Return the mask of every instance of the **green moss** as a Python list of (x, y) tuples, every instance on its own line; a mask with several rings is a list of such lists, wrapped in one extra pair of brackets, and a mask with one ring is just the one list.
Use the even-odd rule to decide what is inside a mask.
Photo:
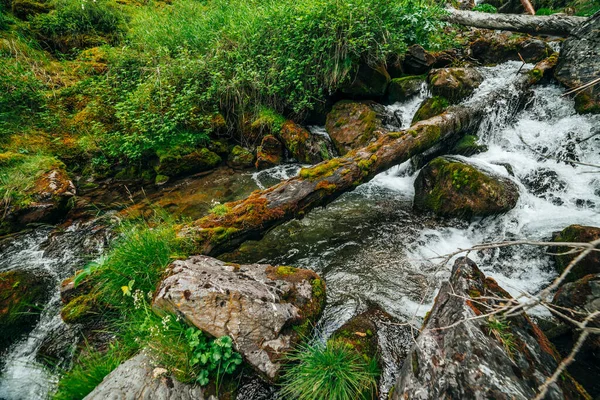
[(286, 118), (279, 114), (271, 108), (262, 107), (259, 111), (251, 126), (252, 129), (265, 130), (270, 131), (270, 133), (279, 134), (283, 125), (286, 121)]
[(254, 154), (249, 150), (238, 145), (236, 145), (232, 150), (228, 158), (228, 163), (231, 167), (236, 168), (248, 168), (254, 166)]
[(173, 177), (205, 171), (215, 168), (222, 160), (220, 156), (206, 148), (195, 150), (187, 148), (174, 148), (160, 155), (159, 164), (156, 168), (157, 174)]
[(583, 114), (600, 114), (600, 99), (595, 99), (586, 91), (578, 93), (575, 97), (575, 108), (578, 113)]
[(439, 96), (435, 96), (425, 100), (421, 105), (413, 118), (412, 123), (413, 125), (417, 122), (431, 118), (442, 113), (449, 106), (449, 102), (446, 98)]
[(169, 180), (169, 177), (165, 175), (157, 174), (155, 178), (155, 184), (160, 185), (164, 184), (165, 183)]
[(97, 313), (95, 309), (97, 305), (97, 301), (96, 294), (90, 293), (75, 298), (65, 305), (61, 311), (61, 318), (67, 323), (72, 324), (81, 322)]
[(227, 214), (229, 210), (228, 206), (225, 204), (219, 204), (209, 210), (209, 213), (214, 214), (219, 216), (223, 216)]
[(299, 173), (299, 176), (304, 179), (310, 180), (314, 180), (320, 178), (324, 178), (330, 176), (339, 168), (341, 164), (338, 159), (333, 159), (326, 162), (323, 162), (313, 167), (307, 168), (302, 168)]
[(289, 266), (279, 266), (276, 271), (276, 274), (279, 276), (283, 277), (295, 274), (298, 270), (297, 268)]
[(325, 295), (325, 287), (324, 282), (320, 279), (314, 279), (311, 284), (312, 288), (312, 292), (314, 296), (318, 299), (323, 299)]

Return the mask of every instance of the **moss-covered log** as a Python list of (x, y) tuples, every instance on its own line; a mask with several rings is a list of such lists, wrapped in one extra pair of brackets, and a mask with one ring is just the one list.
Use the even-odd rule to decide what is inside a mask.
[(344, 193), (371, 179), (377, 174), (405, 161), (438, 143), (474, 130), (485, 116), (488, 107), (503, 104), (508, 100), (520, 100), (527, 88), (541, 79), (556, 63), (556, 54), (536, 65), (534, 70), (521, 73), (509, 88), (493, 91), (478, 101), (451, 107), (441, 114), (420, 122), (403, 131), (386, 133), (363, 148), (351, 151), (342, 157), (323, 162), (311, 168), (303, 168), (297, 177), (291, 178), (263, 191), (255, 191), (246, 199), (224, 204), (224, 210), (207, 216), (181, 228), (179, 235), (192, 239), (196, 243), (198, 252), (208, 255), (215, 255), (234, 248), (246, 240), (260, 238), (270, 229), (286, 221), (303, 216), (313, 208), (326, 205)]
[(585, 17), (557, 15), (541, 16), (514, 14), (494, 14), (470, 11), (465, 11), (448, 8), (446, 14), (443, 19), (451, 23), (469, 26), (486, 29), (503, 30), (534, 34), (541, 34), (563, 36), (568, 36), (577, 28), (588, 19)]

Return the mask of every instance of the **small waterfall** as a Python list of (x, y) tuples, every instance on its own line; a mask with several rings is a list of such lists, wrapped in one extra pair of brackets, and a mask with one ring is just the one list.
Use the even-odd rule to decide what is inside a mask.
[(17, 236), (13, 241), (3, 248), (0, 263), (0, 272), (21, 269), (49, 275), (52, 279), (50, 300), (45, 304), (38, 322), (32, 332), (21, 340), (13, 344), (2, 356), (3, 368), (0, 372), (0, 399), (13, 400), (45, 400), (53, 391), (58, 378), (55, 369), (41, 363), (38, 357), (39, 349), (49, 340), (58, 338), (60, 347), (65, 350), (66, 359), (57, 361), (57, 367), (65, 366), (69, 361), (70, 349), (74, 343), (75, 337), (60, 317), (60, 283), (84, 265), (88, 260), (97, 255), (106, 244), (108, 239), (100, 220), (84, 223), (75, 223), (62, 232), (55, 231), (50, 228), (39, 228), (31, 232)]

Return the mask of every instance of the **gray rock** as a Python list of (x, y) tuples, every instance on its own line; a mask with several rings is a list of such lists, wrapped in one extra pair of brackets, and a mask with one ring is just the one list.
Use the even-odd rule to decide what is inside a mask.
[[(530, 399), (536, 396), (538, 387), (554, 372), (560, 358), (539, 328), (524, 314), (510, 318), (501, 329), (487, 318), (471, 319), (488, 311), (488, 304), (481, 296), (510, 297), (492, 278), (486, 278), (473, 261), (461, 257), (454, 265), (450, 281), (443, 284), (421, 333), (404, 363), (392, 397), (397, 400), (402, 399), (422, 400), (431, 399)], [(569, 377), (565, 377), (550, 387), (545, 399), (569, 399), (586, 398), (587, 394)], [(469, 299), (478, 298), (476, 303)]]
[[(123, 363), (108, 375), (104, 379), (91, 393), (86, 396), (84, 400), (201, 400), (205, 399), (202, 388), (196, 385), (184, 384), (169, 376), (165, 368), (157, 368), (150, 358), (142, 352)], [(212, 395), (209, 400), (215, 399)]]
[(158, 312), (169, 312), (178, 314), (203, 331), (215, 337), (230, 336), (233, 340), (235, 348), (251, 366), (270, 379), (276, 379), (281, 365), (279, 359), (282, 354), (292, 349), (303, 330), (297, 325), (308, 328), (320, 313), (324, 297), (324, 284), (315, 272), (288, 267), (275, 267), (260, 264), (242, 265), (226, 263), (207, 256), (195, 256), (183, 261), (176, 261), (170, 266), (167, 278), (162, 281), (154, 300), (153, 307)]
[[(555, 78), (564, 85), (570, 88), (578, 87), (600, 77), (600, 36), (600, 12), (599, 11), (578, 29), (574, 31), (568, 39), (564, 42), (555, 72)], [(577, 111), (583, 113), (600, 113), (600, 85), (597, 85), (585, 90), (575, 97)]]

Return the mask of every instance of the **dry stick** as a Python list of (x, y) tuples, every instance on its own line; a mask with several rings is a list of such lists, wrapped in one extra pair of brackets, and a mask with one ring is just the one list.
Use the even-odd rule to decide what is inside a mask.
[(597, 78), (587, 83), (574, 88), (562, 94), (561, 97), (563, 97), (573, 93), (581, 91), (587, 88), (595, 85), (599, 83), (600, 83), (600, 78)]
[(573, 347), (569, 355), (564, 359), (561, 362), (551, 377), (550, 377), (538, 388), (539, 392), (534, 400), (542, 400), (545, 396), (548, 390), (550, 385), (556, 382), (559, 377), (565, 370), (575, 359), (576, 354), (577, 354), (583, 345), (590, 333), (590, 331), (585, 328), (590, 321), (597, 316), (600, 315), (600, 311), (596, 311), (585, 318), (582, 324), (583, 324), (584, 328), (578, 339), (576, 343)]

